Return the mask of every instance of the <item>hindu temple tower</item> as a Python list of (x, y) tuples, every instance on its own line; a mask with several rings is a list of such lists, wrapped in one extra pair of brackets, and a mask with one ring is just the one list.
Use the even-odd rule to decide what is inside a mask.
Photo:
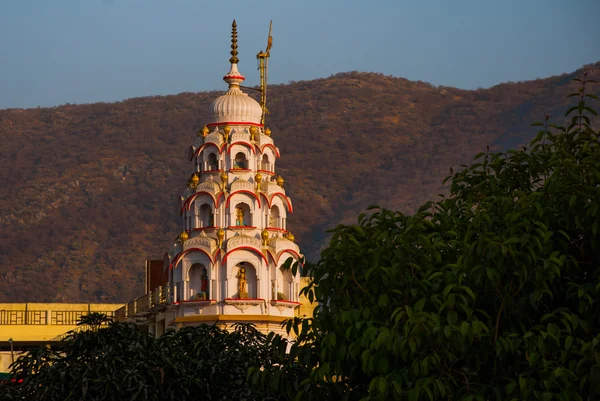
[(266, 52), (261, 51), (257, 56), (261, 72), (260, 103), (243, 91), (241, 85), (245, 78), (238, 69), (237, 28), (235, 20), (232, 27), (230, 68), (223, 78), (228, 87), (226, 92), (214, 100), (210, 108), (212, 117), (198, 132), (195, 140), (189, 149), (190, 175), (182, 190), (180, 209), (182, 229), (162, 261), (147, 261), (147, 295), (131, 303), (117, 314), (148, 327), (149, 331), (159, 335), (166, 329), (203, 323), (227, 325), (237, 322), (252, 322), (262, 331), (282, 332), (280, 322), (293, 316), (299, 306), (300, 274), (293, 276), (291, 270), (281, 268), (288, 258), (301, 259), (300, 250), (287, 226), (287, 217), (293, 210), (291, 199), (286, 194), (283, 178), (277, 174), (276, 165), (280, 155), (269, 128), (265, 127), (266, 101), (266, 76), (271, 44), (270, 34)]

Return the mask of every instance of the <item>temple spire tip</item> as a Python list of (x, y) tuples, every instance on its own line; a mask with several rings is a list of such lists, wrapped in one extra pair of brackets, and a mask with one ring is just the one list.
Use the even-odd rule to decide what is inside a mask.
[(237, 56), (238, 53), (237, 48), (238, 47), (237, 42), (237, 25), (235, 20), (234, 18), (232, 25), (232, 30), (231, 49), (232, 49), (230, 53), (232, 57), (229, 60), (231, 64), (236, 64), (240, 61), (239, 60)]

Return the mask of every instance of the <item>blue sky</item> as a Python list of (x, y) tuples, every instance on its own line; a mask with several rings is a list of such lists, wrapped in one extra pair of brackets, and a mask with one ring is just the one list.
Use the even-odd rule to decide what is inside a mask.
[(221, 89), (226, 86), (220, 79), (228, 69), (230, 26), (233, 17), (238, 21), (240, 69), (247, 78), (246, 85), (258, 84), (255, 54), (265, 46), (269, 20), (273, 20), (274, 42), (270, 64), (270, 83), (283, 83), (325, 77), (344, 71), (369, 71), (468, 89), (492, 86), (501, 82), (527, 80), (573, 71), (584, 64), (600, 61), (600, 0), (376, 0), (364, 1), (342, 0), (226, 0), (0, 0), (0, 108), (50, 106), (62, 104), (120, 100), (133, 97)]

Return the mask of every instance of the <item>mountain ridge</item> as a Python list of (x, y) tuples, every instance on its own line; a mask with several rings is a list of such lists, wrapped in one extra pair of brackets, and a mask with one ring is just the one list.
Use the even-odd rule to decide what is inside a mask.
[[(124, 302), (143, 293), (143, 260), (161, 258), (180, 229), (177, 202), (193, 167), (185, 156), (197, 130), (209, 122), (209, 105), (222, 91), (131, 98), (113, 103), (67, 104), (48, 108), (0, 109), (0, 158), (5, 168), (0, 171), (0, 260), (4, 269), (0, 289), (0, 302), (40, 301)], [(466, 90), (370, 73), (346, 72), (319, 79), (270, 86), (268, 124), (282, 155), (276, 168), (286, 181), (286, 189), (294, 204), (295, 213), (289, 217), (289, 225), (305, 253), (313, 258), (326, 239), (323, 229), (350, 222), (371, 203), (409, 213), (444, 190), (440, 182), (450, 169), (470, 162), (475, 154), (489, 146), (495, 151), (524, 144), (537, 132), (528, 125), (551, 113), (554, 123), (563, 123), (562, 113), (572, 102), (564, 97), (578, 87), (570, 80), (586, 71), (597, 77), (600, 73), (600, 61), (569, 73), (537, 80), (500, 84), (487, 89)], [(600, 94), (598, 84), (593, 93)]]

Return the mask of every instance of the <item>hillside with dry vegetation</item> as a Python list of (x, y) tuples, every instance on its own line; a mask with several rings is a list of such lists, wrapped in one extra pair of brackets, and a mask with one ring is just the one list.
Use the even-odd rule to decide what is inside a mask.
[[(145, 258), (160, 259), (180, 230), (178, 199), (193, 168), (186, 156), (197, 130), (209, 122), (209, 105), (221, 92), (206, 92), (130, 99), (122, 102), (62, 106), (50, 108), (0, 110), (0, 259), (1, 266), (0, 301), (104, 301), (123, 302), (142, 294), (143, 288)], [(578, 88), (570, 80), (588, 70), (594, 77), (600, 76), (600, 62), (573, 73), (533, 81), (501, 84), (491, 88), (469, 91), (369, 73), (342, 73), (328, 78), (271, 87), (268, 124), (282, 155), (277, 166), (296, 211), (289, 219), (289, 227), (309, 259), (315, 259), (326, 240), (325, 229), (355, 220), (355, 216), (371, 204), (408, 212), (445, 190), (440, 184), (451, 168), (459, 168), (488, 146), (494, 151), (524, 145), (536, 132), (529, 124), (550, 113), (554, 122), (564, 123), (561, 111), (572, 102), (565, 96)]]

